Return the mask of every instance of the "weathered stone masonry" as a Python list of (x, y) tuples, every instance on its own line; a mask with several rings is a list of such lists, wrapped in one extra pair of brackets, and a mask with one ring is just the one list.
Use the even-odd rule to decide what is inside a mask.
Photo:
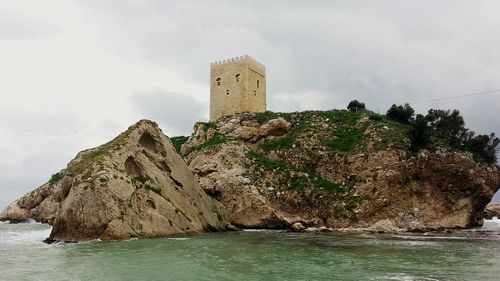
[(214, 121), (221, 117), (243, 112), (261, 112), (266, 111), (266, 81), (265, 66), (250, 57), (247, 55), (211, 63), (210, 88), (210, 121)]

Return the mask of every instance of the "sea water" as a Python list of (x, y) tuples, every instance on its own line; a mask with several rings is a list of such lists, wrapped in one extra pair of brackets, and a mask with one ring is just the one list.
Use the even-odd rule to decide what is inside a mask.
[(439, 234), (420, 234), (404, 235), (368, 234), (297, 233), (280, 231), (245, 231), (225, 233), (211, 233), (181, 238), (150, 239), (115, 242), (96, 241), (73, 244), (46, 244), (41, 241), (50, 235), (50, 226), (36, 223), (18, 224), (0, 223), (0, 280), (187, 280), (493, 280), (500, 280), (500, 219), (486, 221), (483, 228)]

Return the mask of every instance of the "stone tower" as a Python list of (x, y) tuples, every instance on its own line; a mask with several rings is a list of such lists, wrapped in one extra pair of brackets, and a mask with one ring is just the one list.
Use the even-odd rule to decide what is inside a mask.
[(211, 63), (210, 82), (210, 121), (214, 121), (221, 117), (243, 112), (262, 112), (266, 111), (266, 81), (265, 66), (255, 60), (247, 55)]

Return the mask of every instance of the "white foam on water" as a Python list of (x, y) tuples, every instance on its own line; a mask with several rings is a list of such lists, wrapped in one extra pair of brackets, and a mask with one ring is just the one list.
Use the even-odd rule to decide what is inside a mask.
[(496, 217), (494, 217), (490, 220), (484, 220), (484, 223), (482, 228), (488, 230), (500, 231), (500, 219)]
[(396, 276), (392, 276), (387, 279), (391, 280), (408, 281), (439, 281), (439, 279), (432, 278), (426, 277), (422, 277), (405, 274), (397, 274)]
[(9, 245), (47, 245), (41, 241), (45, 240), (50, 234), (52, 229), (50, 226), (39, 223), (33, 221), (33, 222), (18, 224), (14, 224), (2, 223), (0, 231), (0, 244)]
[(271, 233), (282, 232), (286, 232), (286, 230), (272, 229), (243, 229), (240, 231), (245, 232), (267, 232)]
[(181, 241), (188, 240), (191, 238), (183, 237), (178, 237), (176, 238), (168, 238), (166, 239), (173, 240), (178, 240)]

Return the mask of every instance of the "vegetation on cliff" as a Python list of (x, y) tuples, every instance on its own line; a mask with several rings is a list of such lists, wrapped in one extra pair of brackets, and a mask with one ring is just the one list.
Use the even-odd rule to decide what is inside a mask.
[[(422, 125), (409, 105), (391, 107), (385, 116), (366, 110), (360, 101), (352, 101), (348, 110), (309, 111), (288, 113), (261, 112), (239, 114), (222, 118), (213, 123), (200, 123), (196, 125), (194, 133), (182, 147), (181, 152), (190, 167), (198, 177), (202, 187), (228, 207), (232, 223), (245, 227), (277, 227), (293, 221), (290, 217), (300, 217), (299, 222), (312, 226), (347, 227), (369, 225), (389, 217), (399, 228), (412, 229), (450, 227), (466, 227), (479, 224), (482, 210), (498, 187), (499, 176), (497, 166), (488, 166), (490, 162), (477, 157), (472, 147), (456, 146), (442, 140), (444, 134), (455, 127), (445, 128), (433, 119)], [(476, 144), (475, 151), (484, 151), (484, 145)], [(427, 142), (425, 146), (416, 146), (421, 139)], [(495, 144), (491, 143), (488, 148), (495, 150)], [(419, 134), (423, 127), (426, 135)], [(433, 134), (429, 140), (426, 134)]]
[(480, 163), (489, 164), (496, 163), (497, 159), (496, 155), (499, 149), (500, 139), (496, 137), (494, 133), (487, 135), (476, 135), (475, 132), (465, 127), (465, 121), (458, 110), (450, 110), (430, 109), (426, 115), (419, 114), (414, 117), (414, 110), (408, 103), (403, 106), (392, 105), (387, 112), (386, 116), (391, 119), (410, 126), (411, 151), (416, 152), (422, 149), (428, 149), (434, 151), (440, 149), (449, 149), (457, 151), (466, 151), (472, 153), (475, 160)]

